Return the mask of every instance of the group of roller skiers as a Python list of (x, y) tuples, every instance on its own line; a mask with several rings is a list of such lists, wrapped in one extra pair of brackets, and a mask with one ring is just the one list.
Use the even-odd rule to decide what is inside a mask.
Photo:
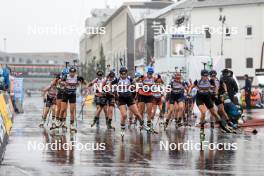
[[(43, 114), (41, 126), (44, 124), (51, 109), (53, 109), (52, 114), (52, 122), (51, 129), (62, 128), (67, 128), (65, 124), (68, 104), (70, 108), (70, 131), (77, 131), (74, 124), (76, 121), (76, 91), (78, 86), (82, 83), (85, 87), (98, 87), (93, 90), (95, 91), (94, 101), (96, 105), (96, 112), (91, 127), (95, 126), (99, 127), (99, 118), (102, 111), (105, 113), (106, 125), (108, 129), (115, 129), (112, 125), (113, 112), (116, 105), (121, 113), (120, 120), (121, 136), (124, 137), (126, 126), (127, 116), (129, 126), (139, 124), (140, 130), (145, 130), (150, 133), (157, 133), (154, 129), (153, 123), (156, 113), (158, 107), (160, 110), (159, 120), (164, 119), (163, 127), (166, 130), (174, 119), (176, 128), (180, 127), (184, 125), (188, 125), (188, 119), (191, 114), (186, 114), (190, 104), (185, 102), (191, 102), (191, 110), (195, 101), (200, 113), (200, 126), (201, 136), (204, 136), (204, 128), (206, 123), (205, 118), (208, 109), (211, 115), (211, 128), (214, 128), (214, 124), (218, 123), (221, 130), (228, 133), (235, 133), (235, 124), (231, 121), (224, 108), (224, 100), (231, 96), (226, 80), (217, 78), (217, 72), (213, 70), (202, 70), (200, 79), (193, 82), (191, 80), (185, 81), (180, 71), (175, 71), (167, 88), (154, 91), (151, 87), (160, 88), (165, 83), (160, 75), (154, 73), (153, 67), (148, 67), (146, 73), (142, 75), (138, 72), (132, 77), (128, 75), (128, 71), (126, 67), (121, 67), (117, 76), (115, 72), (111, 70), (105, 77), (103, 71), (100, 70), (96, 72), (96, 78), (88, 84), (82, 77), (77, 75), (75, 67), (71, 67), (68, 71), (64, 71), (54, 79), (48, 87), (43, 90), (46, 95), (46, 107)], [(99, 85), (104, 86), (108, 85), (111, 89), (107, 91), (98, 89)], [(230, 70), (223, 70), (224, 77), (228, 76)], [(121, 87), (121, 90), (117, 90), (113, 85)], [(167, 108), (167, 116), (164, 118), (165, 110)], [(140, 86), (136, 90), (134, 85)], [(147, 121), (145, 124), (145, 113)]]

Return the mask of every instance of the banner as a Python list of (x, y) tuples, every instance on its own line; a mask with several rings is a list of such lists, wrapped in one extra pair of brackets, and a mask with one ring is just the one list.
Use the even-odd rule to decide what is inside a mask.
[(5, 126), (6, 131), (9, 136), (10, 132), (10, 131), (12, 127), (12, 123), (11, 118), (9, 115), (7, 108), (3, 94), (0, 94), (0, 111), (2, 118), (3, 121)]
[(15, 78), (14, 81), (14, 94), (15, 100), (18, 99), (20, 99), (18, 100), (22, 103), (21, 104), (23, 103), (24, 95), (23, 79), (24, 78)]
[(5, 128), (4, 123), (0, 112), (0, 144), (1, 142), (0, 147), (3, 142), (4, 138), (6, 131), (5, 133)]

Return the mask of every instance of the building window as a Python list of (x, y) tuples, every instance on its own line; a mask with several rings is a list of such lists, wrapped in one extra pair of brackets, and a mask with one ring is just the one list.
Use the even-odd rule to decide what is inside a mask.
[(225, 35), (226, 37), (230, 37), (231, 35), (231, 31), (229, 27), (227, 27), (225, 31)]
[(27, 58), (26, 64), (32, 64), (32, 60), (28, 59)]
[(208, 39), (212, 38), (211, 37), (211, 32), (209, 27), (206, 27), (205, 30), (205, 37)]
[(6, 62), (9, 62), (9, 57), (7, 55), (6, 60)]
[(230, 69), (232, 68), (232, 59), (230, 58), (226, 58), (225, 61), (225, 68)]
[(247, 58), (246, 61), (246, 68), (253, 68), (253, 58)]
[(19, 63), (22, 63), (23, 61), (23, 59), (21, 58), (19, 58)]
[(174, 38), (176, 39), (171, 39), (171, 55), (174, 56), (183, 56), (184, 54), (184, 46), (185, 42), (184, 39), (180, 39)]
[(247, 26), (246, 29), (246, 35), (248, 36), (252, 36), (253, 33), (252, 26)]
[(14, 63), (16, 61), (15, 57), (12, 57), (12, 62)]
[(0, 56), (0, 61), (4, 61), (5, 60), (1, 57)]

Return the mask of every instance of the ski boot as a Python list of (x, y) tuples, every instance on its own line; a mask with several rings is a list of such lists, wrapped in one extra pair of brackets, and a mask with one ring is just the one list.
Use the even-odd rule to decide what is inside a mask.
[(177, 119), (175, 119), (175, 127), (176, 129), (180, 128), (183, 124), (181, 122), (181, 118)]
[(70, 126), (70, 132), (73, 133), (77, 133), (77, 130), (74, 125), (74, 121), (71, 121)]
[(61, 126), (59, 126), (63, 129), (61, 130), (66, 132), (67, 130), (66, 122), (64, 118), (61, 122)]
[(112, 126), (112, 119), (108, 119), (107, 126), (107, 127), (110, 131), (111, 129), (114, 130), (116, 129)]
[(56, 119), (54, 118), (52, 118), (52, 123), (50, 129), (51, 130), (55, 129), (56, 127)]
[(204, 128), (205, 122), (200, 122), (200, 127), (201, 125), (200, 130), (200, 140), (203, 141), (205, 140), (205, 135)]
[(40, 128), (43, 128), (46, 121), (46, 119), (42, 117), (41, 121), (39, 125)]
[[(148, 126), (149, 125), (145, 125), (143, 120), (140, 120), (140, 131), (143, 130), (144, 130), (150, 133), (158, 134), (158, 132), (156, 132), (153, 128)], [(151, 127), (151, 123), (150, 121), (150, 125)]]
[(149, 130), (148, 131), (148, 133), (152, 132), (150, 130), (153, 129), (153, 126), (151, 121), (147, 121), (147, 126)]
[(169, 124), (169, 119), (166, 119), (165, 123), (164, 124), (164, 130), (165, 132)]
[(225, 120), (220, 120), (219, 123), (220, 127), (222, 132), (227, 133), (232, 133), (232, 129), (231, 131), (230, 126), (229, 128)]
[(234, 122), (228, 121), (228, 125), (234, 129), (237, 129), (238, 128), (237, 124), (232, 123)]
[(215, 123), (216, 122), (212, 121), (210, 123), (211, 130), (213, 130), (215, 127)]
[(91, 126), (92, 128), (95, 124), (98, 128), (99, 126), (99, 118), (98, 117), (94, 117), (93, 124), (92, 122)]
[(186, 127), (188, 126), (188, 122), (186, 117), (184, 117), (183, 120), (183, 126)]
[(130, 127), (134, 124), (132, 118), (133, 117), (129, 117), (129, 122), (128, 127)]
[(107, 117), (105, 117), (106, 126), (108, 126), (108, 122), (109, 118)]
[(120, 131), (121, 135), (121, 140), (123, 141), (124, 140), (125, 130), (125, 125), (123, 124), (121, 124), (121, 133)]

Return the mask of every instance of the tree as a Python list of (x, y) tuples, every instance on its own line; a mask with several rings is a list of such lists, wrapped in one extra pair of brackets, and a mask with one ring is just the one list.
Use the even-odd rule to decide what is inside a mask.
[(92, 61), (90, 62), (85, 61), (85, 63), (81, 64), (81, 72), (83, 76), (88, 82), (93, 80), (95, 78), (96, 74), (96, 65), (95, 60), (96, 58), (94, 57), (90, 59), (88, 59)]
[(106, 61), (104, 53), (103, 47), (101, 44), (100, 53), (99, 67), (101, 68), (97, 68), (103, 71), (105, 74), (106, 68)]

